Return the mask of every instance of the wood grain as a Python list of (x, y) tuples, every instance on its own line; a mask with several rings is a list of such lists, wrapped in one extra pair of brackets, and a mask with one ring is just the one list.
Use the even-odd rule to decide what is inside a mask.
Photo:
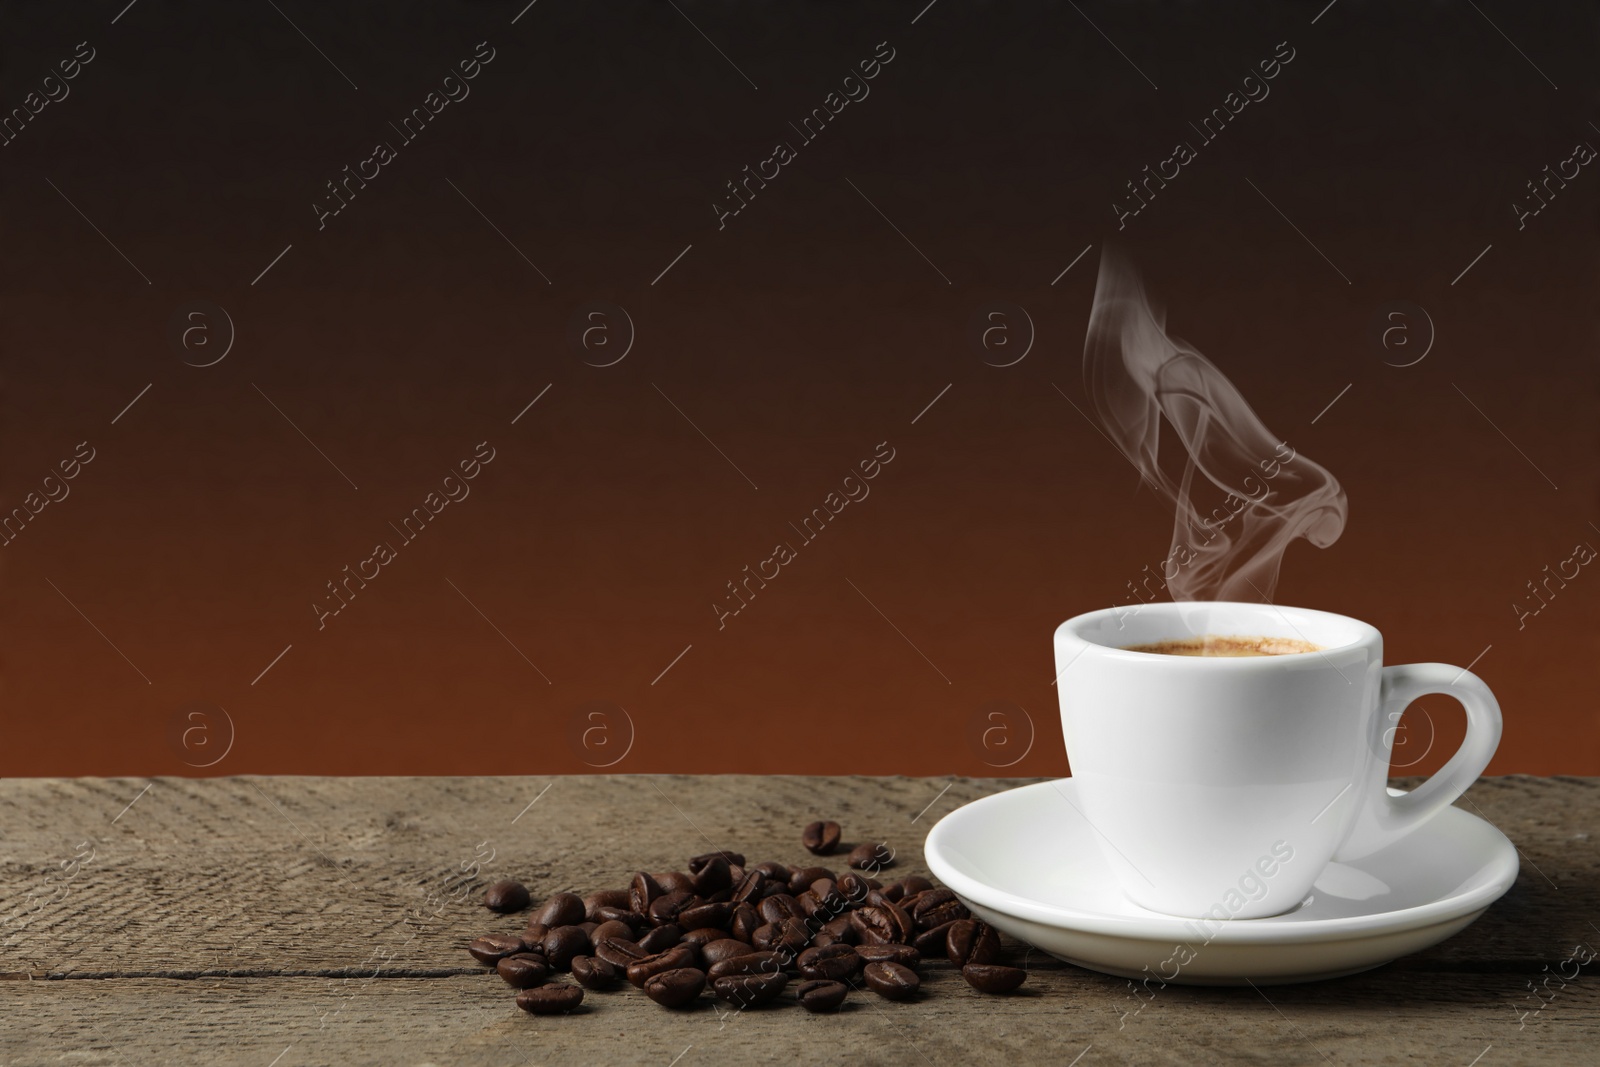
[(1033, 971), (1024, 997), (980, 998), (945, 968), (930, 968), (927, 997), (901, 1006), (863, 995), (843, 1018), (812, 1017), (791, 1007), (720, 1019), (714, 1009), (669, 1014), (633, 992), (591, 995), (579, 1016), (537, 1020), (516, 1010), (504, 985), (478, 968), (461, 948), (477, 932), (519, 928), (522, 918), (491, 916), (476, 901), (488, 880), (517, 876), (538, 895), (622, 885), (634, 868), (679, 869), (689, 855), (720, 847), (794, 863), (804, 858), (798, 829), (809, 817), (837, 817), (850, 840), (887, 839), (898, 851), (901, 872), (922, 872), (921, 837), (958, 804), (1025, 781), (968, 779), (601, 776), (577, 778), (307, 778), (6, 780), (0, 788), (0, 996), (0, 1063), (231, 1063), (285, 1066), (309, 1063), (641, 1063), (758, 1061), (781, 1051), (801, 1062), (1068, 1062), (1087, 1047), (1082, 1063), (1469, 1063), (1491, 1045), (1481, 1064), (1587, 1059), (1600, 1039), (1600, 963), (1565, 984), (1551, 980), (1544, 1009), (1530, 991), (1579, 945), (1600, 946), (1600, 862), (1595, 841), (1600, 781), (1505, 777), (1480, 781), (1460, 804), (1500, 825), (1524, 855), (1518, 883), (1482, 920), (1445, 944), (1367, 974), (1320, 984), (1253, 991), (1167, 988), (1142, 1008), (1126, 983), (1012, 949)]

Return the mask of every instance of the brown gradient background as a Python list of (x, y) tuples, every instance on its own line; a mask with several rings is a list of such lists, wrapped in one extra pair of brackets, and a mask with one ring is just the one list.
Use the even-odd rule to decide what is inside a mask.
[[(1389, 661), (1473, 661), (1502, 700), (1507, 729), (1492, 772), (1599, 774), (1600, 575), (1587, 568), (1521, 631), (1511, 603), (1596, 530), (1595, 217), (1600, 178), (1591, 165), (1519, 233), (1511, 206), (1526, 182), (1596, 133), (1592, 8), (1441, 3), (1398, 12), (1357, 0), (1289, 5), (1047, 4), (910, 4), (580, 4), (504, 2), (279, 7), (360, 87), (355, 90), (272, 6), (161, 2), (88, 5), (6, 5), (0, 104), (8, 111), (82, 40), (99, 54), (0, 156), (4, 376), (0, 500), (9, 510), (84, 439), (98, 458), (0, 554), (0, 774), (581, 772), (625, 748), (620, 721), (606, 748), (575, 745), (575, 718), (589, 701), (615, 701), (635, 725), (623, 771), (1063, 774), (1049, 633), (1064, 617), (1127, 600), (1126, 583), (1167, 555), (1171, 516), (1083, 415), (1082, 345), (1100, 248), (1119, 240), (1169, 311), (1169, 325), (1223, 368), (1272, 430), (1340, 478), (1351, 502), (1347, 531), (1329, 550), (1293, 546), (1276, 598), (1356, 615), (1384, 630)], [(898, 55), (800, 157), (720, 233), (710, 204), (885, 39)], [(310, 604), (485, 439), (496, 460), (321, 632)], [(720, 633), (712, 604), (883, 440), (897, 458)], [(638, 338), (621, 364), (589, 367), (566, 341), (574, 308), (600, 298), (627, 308)], [(238, 340), (216, 367), (187, 367), (167, 336), (170, 316), (192, 298), (226, 307)], [(1019, 365), (988, 367), (967, 340), (971, 317), (994, 299), (1026, 307), (1038, 339)], [(1403, 298), (1428, 309), (1438, 340), (1420, 365), (1388, 367), (1368, 328), (1381, 306)], [(411, 145), (388, 130), (484, 39), (497, 58)], [(1298, 56), (1210, 146), (1188, 129), (1285, 39)], [(1459, 709), (1433, 698), (1406, 716), (1406, 772), (1437, 768), (1460, 735)], [(1120, 234), (1110, 204), (1181, 137), (1200, 155)], [(310, 203), (382, 138), (400, 155), (319, 233)], [(227, 740), (217, 719), (205, 749), (176, 742), (181, 710), (196, 701), (225, 708), (236, 733), (226, 759), (197, 771)], [(1006, 749), (975, 743), (991, 701), (1012, 704)], [(360, 487), (355, 490), (256, 390), (260, 388)], [(554, 284), (549, 284), (450, 185), (452, 181)]]

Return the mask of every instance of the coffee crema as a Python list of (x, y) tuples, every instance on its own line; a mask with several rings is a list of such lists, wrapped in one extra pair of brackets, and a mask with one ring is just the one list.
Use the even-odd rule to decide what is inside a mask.
[(1279, 637), (1230, 635), (1203, 635), (1129, 646), (1124, 646), (1124, 650), (1163, 655), (1234, 658), (1243, 657), (1270, 656), (1320, 651), (1322, 647), (1303, 640)]

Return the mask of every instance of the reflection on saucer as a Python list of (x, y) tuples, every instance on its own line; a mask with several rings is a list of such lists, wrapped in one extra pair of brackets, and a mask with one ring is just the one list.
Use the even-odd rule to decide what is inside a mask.
[(1392, 892), (1389, 884), (1369, 872), (1347, 864), (1334, 862), (1329, 864), (1314, 884), (1314, 888), (1328, 895), (1354, 901), (1366, 901)]

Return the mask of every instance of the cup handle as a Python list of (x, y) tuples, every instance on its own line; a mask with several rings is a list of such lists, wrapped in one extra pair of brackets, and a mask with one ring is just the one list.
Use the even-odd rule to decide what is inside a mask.
[[(1374, 723), (1377, 754), (1366, 810), (1357, 819), (1350, 834), (1333, 857), (1344, 862), (1372, 853), (1413, 831), (1436, 812), (1459, 798), (1486, 768), (1497, 747), (1503, 731), (1499, 703), (1485, 683), (1467, 670), (1439, 662), (1389, 666), (1382, 671), (1378, 714)], [(1429, 693), (1453, 696), (1465, 707), (1468, 729), (1461, 745), (1444, 766), (1418, 788), (1401, 796), (1389, 796), (1386, 784), (1392, 747), (1393, 724), (1412, 701)]]

